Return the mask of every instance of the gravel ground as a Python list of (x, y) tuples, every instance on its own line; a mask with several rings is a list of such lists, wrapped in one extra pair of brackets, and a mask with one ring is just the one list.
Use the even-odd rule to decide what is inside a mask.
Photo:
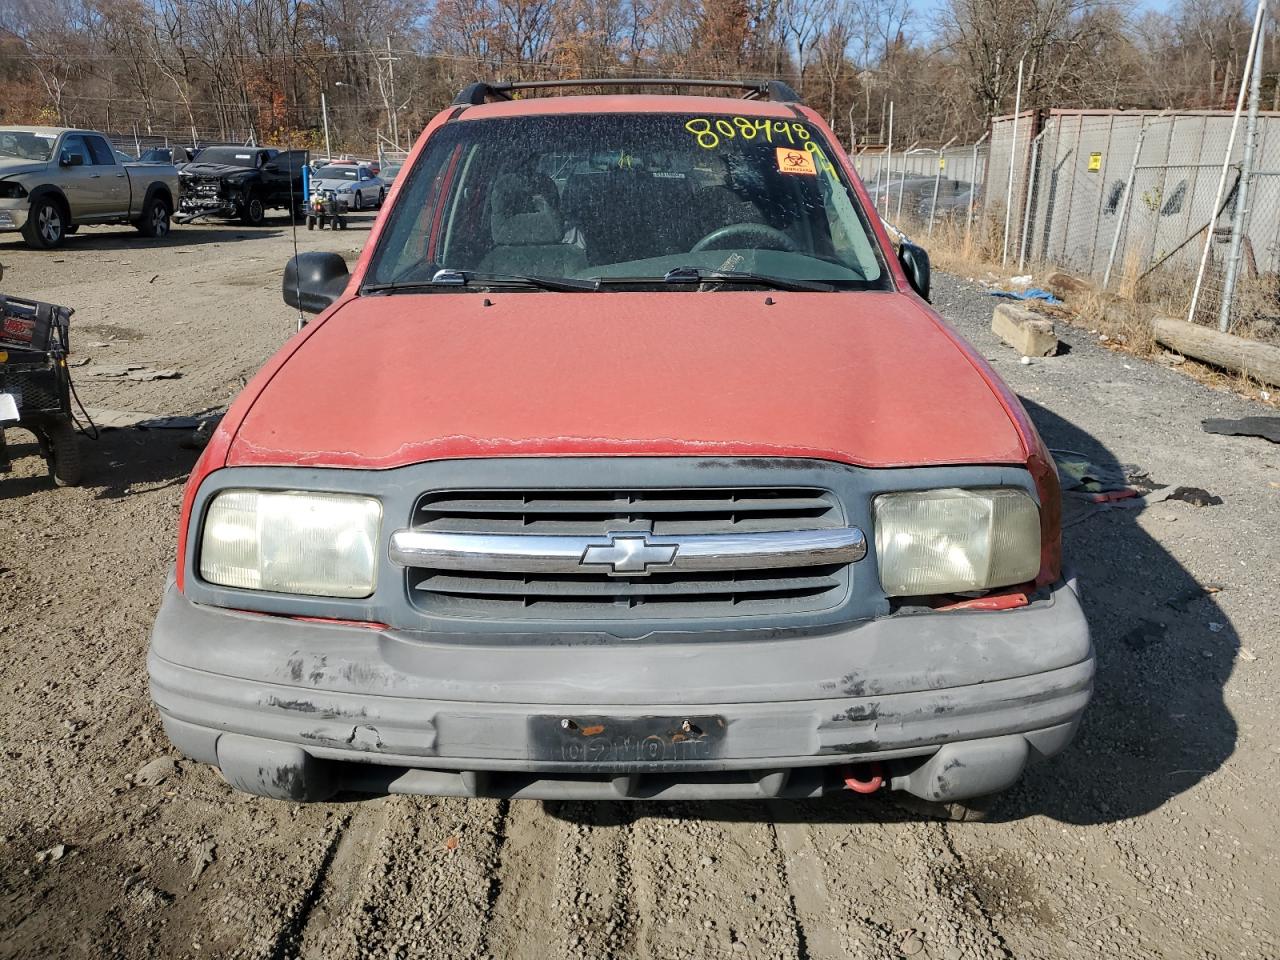
[[(181, 484), (194, 459), (178, 431), (117, 430), (84, 447), (89, 480), (81, 489), (51, 490), (26, 435), (14, 431), (15, 472), (0, 481), (0, 690), (7, 708), (0, 759), (0, 957), (357, 957), (706, 958), (1273, 957), (1280, 948), (1280, 812), (1276, 809), (1280, 578), (1280, 449), (1261, 440), (1204, 435), (1201, 418), (1270, 412), (1162, 367), (1107, 350), (1082, 331), (1067, 331), (1068, 354), (1024, 365), (988, 333), (991, 300), (974, 287), (937, 277), (936, 306), (987, 355), (1022, 397), (1052, 447), (1081, 451), (1101, 463), (1138, 465), (1157, 483), (1205, 487), (1225, 503), (1202, 508), (1178, 501), (1095, 514), (1067, 529), (1068, 561), (1079, 571), (1100, 657), (1097, 694), (1075, 745), (1056, 761), (1032, 769), (988, 824), (949, 825), (923, 820), (886, 799), (756, 804), (547, 803), (386, 798), (300, 807), (234, 794), (211, 769), (176, 758), (147, 698), (144, 660), (149, 626), (172, 555)], [(72, 304), (80, 394), (89, 405), (183, 415), (222, 405), (291, 332), (295, 318), (279, 299), (279, 272), (290, 251), (289, 230), (278, 222), (258, 232), (219, 226), (178, 228), (167, 243), (142, 242), (130, 229), (87, 229), (54, 255), (0, 240), (6, 291)], [(143, 382), (94, 379), (94, 368), (124, 362), (180, 371), (180, 379)], [(345, 234), (300, 234), (303, 247), (355, 252), (368, 225), (361, 222)]]

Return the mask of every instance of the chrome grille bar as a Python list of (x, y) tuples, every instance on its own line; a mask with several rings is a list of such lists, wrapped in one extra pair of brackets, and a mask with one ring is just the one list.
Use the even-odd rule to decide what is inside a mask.
[(667, 536), (624, 531), (602, 536), (460, 533), (405, 529), (392, 533), (389, 552), (391, 560), (406, 567), (475, 572), (606, 574), (613, 576), (644, 576), (657, 572), (754, 570), (857, 562), (867, 554), (866, 536), (856, 526), (833, 529)]

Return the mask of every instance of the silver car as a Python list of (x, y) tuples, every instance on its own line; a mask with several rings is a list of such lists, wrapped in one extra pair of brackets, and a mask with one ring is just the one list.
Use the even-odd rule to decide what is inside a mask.
[(312, 175), (310, 188), (313, 192), (317, 190), (332, 190), (350, 198), (350, 208), (354, 210), (378, 207), (383, 203), (387, 190), (386, 184), (366, 165), (351, 163), (333, 163), (319, 168)]
[(58, 247), (83, 224), (130, 223), (145, 236), (158, 239), (167, 236), (179, 195), (178, 171), (169, 164), (141, 164), (121, 157), (102, 134), (88, 130), (31, 126), (0, 126), (0, 231), (21, 231), (28, 245), (41, 250)]

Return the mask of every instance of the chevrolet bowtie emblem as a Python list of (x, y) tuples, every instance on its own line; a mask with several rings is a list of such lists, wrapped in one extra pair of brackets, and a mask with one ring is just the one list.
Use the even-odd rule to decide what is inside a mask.
[(679, 548), (678, 544), (651, 543), (645, 536), (613, 535), (608, 545), (594, 544), (587, 547), (580, 561), (580, 566), (608, 565), (610, 576), (644, 576), (650, 573), (649, 566), (664, 566), (672, 563)]

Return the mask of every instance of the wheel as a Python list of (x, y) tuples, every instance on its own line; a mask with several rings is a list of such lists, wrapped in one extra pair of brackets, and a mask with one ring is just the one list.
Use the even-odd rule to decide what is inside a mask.
[(52, 249), (62, 245), (66, 235), (67, 217), (60, 201), (53, 196), (42, 196), (33, 201), (28, 219), (22, 230), (23, 238), (29, 246), (38, 249)]
[(386, 193), (385, 188), (380, 188), (379, 191), (377, 203), (378, 209), (385, 203)]
[(49, 470), (56, 486), (62, 487), (79, 485), (82, 475), (82, 469), (77, 432), (72, 424), (67, 422), (56, 422), (44, 427), (50, 458)]
[(943, 802), (928, 801), (903, 793), (896, 798), (909, 810), (930, 819), (957, 822), (981, 822), (990, 819), (995, 812), (997, 803), (1002, 794), (990, 794), (966, 799), (961, 801)]
[(251, 193), (242, 207), (240, 219), (245, 224), (251, 226), (260, 226), (265, 220), (265, 208), (261, 199), (256, 195)]
[(316, 222), (316, 217), (308, 216), (306, 220), (307, 230), (314, 230)]
[(353, 209), (360, 212), (363, 208), (362, 192), (357, 189), (354, 194)]
[(693, 246), (690, 252), (697, 252), (730, 248), (736, 246), (799, 252), (799, 246), (791, 237), (782, 231), (766, 224), (751, 222), (743, 222), (730, 224), (719, 228), (706, 235)]
[(344, 218), (340, 218), (336, 220), (336, 224), (339, 229), (343, 230), (347, 230), (347, 222)]
[(170, 233), (170, 218), (171, 212), (168, 204), (162, 196), (152, 196), (145, 204), (141, 219), (134, 224), (136, 229), (144, 236), (157, 239), (162, 239)]

